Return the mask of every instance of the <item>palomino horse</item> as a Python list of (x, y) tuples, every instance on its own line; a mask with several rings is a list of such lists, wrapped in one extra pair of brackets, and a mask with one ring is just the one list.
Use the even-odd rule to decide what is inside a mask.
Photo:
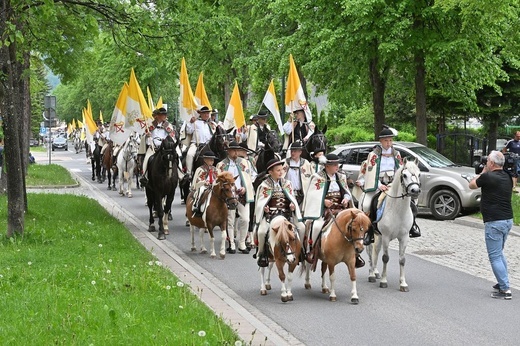
[[(298, 264), (302, 248), (302, 244), (297, 230), (295, 226), (287, 220), (284, 216), (280, 215), (271, 220), (270, 227), (268, 234), (269, 254), (269, 262), (267, 278), (265, 276), (265, 267), (260, 267), (261, 279), (261, 295), (267, 295), (267, 290), (271, 290), (270, 277), (274, 262), (278, 270), (280, 280), (282, 284), (281, 291), (281, 302), (293, 301), (292, 288), (292, 282), (294, 270)], [(285, 281), (286, 277), (284, 267), (288, 263), (287, 286)]]
[[(321, 271), (322, 275), (322, 293), (329, 293), (329, 301), (336, 301), (335, 284), (336, 280), (335, 267), (338, 263), (342, 262), (347, 265), (352, 286), (351, 293), (351, 303), (356, 304), (360, 301), (357, 294), (356, 275), (355, 264), (357, 255), (361, 253), (364, 249), (363, 240), (365, 233), (371, 226), (370, 218), (363, 212), (355, 208), (344, 210), (337, 214), (329, 228), (322, 234), (321, 238), (320, 249), (318, 258), (322, 261)], [(325, 282), (325, 271), (329, 269), (330, 291)]]
[(107, 142), (108, 145), (103, 153), (101, 160), (102, 168), (102, 178), (103, 182), (108, 177), (108, 185), (107, 189), (110, 190), (116, 191), (115, 183), (116, 177), (112, 170), (114, 165), (113, 158), (113, 143), (110, 139)]
[[(232, 129), (228, 131), (224, 130), (221, 126), (217, 126), (211, 138), (207, 143), (199, 145), (199, 146), (193, 159), (192, 175), (203, 163), (202, 154), (207, 151), (210, 150), (217, 155), (218, 159), (214, 163), (215, 166), (228, 155), (226, 150), (229, 142), (229, 133)], [(190, 191), (192, 176), (185, 175), (182, 180), (180, 184), (181, 191), (181, 195), (187, 198)]]
[[(139, 144), (134, 136), (130, 136), (125, 142), (118, 155), (117, 159), (117, 163), (119, 182), (119, 194), (123, 197), (125, 195), (130, 198), (132, 197), (132, 179), (135, 173), (135, 168), (137, 165), (137, 155)], [(126, 184), (126, 191), (125, 188), (125, 182)]]
[[(158, 150), (151, 158), (147, 166), (148, 174), (148, 183), (146, 187), (146, 192), (147, 202), (149, 209), (149, 225), (148, 232), (155, 232), (153, 211), (155, 210), (157, 214), (159, 227), (158, 236), (159, 241), (165, 239), (165, 235), (169, 234), (168, 227), (168, 217), (178, 183), (178, 155), (175, 148), (177, 144), (171, 136), (167, 136), (162, 142)], [(163, 197), (166, 197), (166, 201), (163, 206)]]
[(385, 288), (388, 286), (387, 281), (387, 264), (389, 260), (388, 248), (391, 240), (398, 239), (399, 245), (400, 287), (400, 291), (405, 292), (409, 290), (405, 278), (405, 253), (409, 237), (409, 232), (412, 226), (414, 218), (410, 205), (412, 198), (416, 199), (420, 193), (420, 170), (417, 165), (417, 159), (413, 161), (409, 161), (405, 158), (403, 166), (397, 170), (394, 176), (394, 180), (386, 194), (384, 210), (380, 219), (376, 224), (382, 236), (377, 236), (374, 244), (368, 246), (369, 260), (369, 281), (374, 283), (379, 276), (377, 269), (377, 263), (379, 252), (383, 247), (383, 269), (380, 283), (380, 287)]
[(193, 210), (193, 205), (194, 201), (193, 197), (194, 191), (189, 193), (186, 204), (186, 215), (190, 223), (191, 241), (191, 251), (196, 251), (194, 236), (195, 232), (195, 228), (199, 228), (201, 248), (201, 253), (207, 253), (204, 243), (203, 235), (207, 229), (210, 237), (210, 257), (216, 258), (214, 243), (214, 227), (219, 226), (222, 233), (222, 240), (219, 254), (221, 259), (225, 259), (225, 245), (227, 237), (227, 224), (228, 210), (234, 213), (238, 203), (234, 176), (229, 172), (223, 172), (218, 175), (217, 179), (213, 184), (201, 206), (202, 216), (194, 215)]

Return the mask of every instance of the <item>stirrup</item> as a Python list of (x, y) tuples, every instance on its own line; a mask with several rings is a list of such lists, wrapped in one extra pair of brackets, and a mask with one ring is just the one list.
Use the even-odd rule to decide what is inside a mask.
[(356, 258), (355, 264), (355, 268), (361, 268), (365, 266), (365, 261), (363, 259), (360, 255), (357, 255)]
[(410, 238), (414, 238), (421, 237), (421, 232), (418, 225), (414, 222), (411, 229), (410, 228), (409, 236)]

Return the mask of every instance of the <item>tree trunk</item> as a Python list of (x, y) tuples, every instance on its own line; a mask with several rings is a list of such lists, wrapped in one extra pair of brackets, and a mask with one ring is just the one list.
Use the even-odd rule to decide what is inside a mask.
[[(7, 207), (8, 211), (7, 226), (7, 237), (12, 237), (15, 233), (23, 234), (24, 228), (24, 193), (25, 177), (23, 173), (23, 168), (21, 160), (22, 156), (20, 142), (20, 137), (22, 137), (21, 129), (23, 125), (22, 117), (23, 113), (22, 105), (23, 95), (22, 81), (23, 73), (23, 64), (17, 58), (17, 43), (12, 41), (8, 47), (4, 46), (0, 47), (0, 62), (3, 75), (0, 85), (3, 89), (0, 93), (4, 96), (0, 101), (0, 112), (3, 117), (5, 134), (4, 159), (4, 165), (6, 166), (7, 184)], [(3, 2), (0, 21), (0, 33), (5, 33), (5, 22), (15, 23), (20, 31), (19, 25), (13, 15), (9, 2)]]
[(417, 51), (415, 54), (415, 61), (416, 73), (415, 77), (416, 105), (416, 141), (421, 144), (427, 145), (427, 126), (426, 103), (426, 95), (425, 74), (426, 76), (425, 66), (424, 51)]
[[(23, 77), (20, 81), (21, 87), (23, 91), (22, 96), (20, 99), (21, 103), (23, 121), (19, 124), (20, 126), (21, 155), (21, 164), (23, 176), (26, 177), (28, 172), (29, 152), (29, 144), (31, 124), (31, 108), (30, 85), (30, 53), (25, 51), (23, 61)], [(23, 191), (24, 209), (26, 213), (28, 211), (28, 207), (26, 185), (26, 181), (24, 177), (23, 182)]]
[(377, 54), (370, 61), (369, 68), (370, 82), (372, 89), (373, 100), (374, 122), (374, 134), (376, 141), (380, 132), (383, 128), (385, 122), (384, 103), (384, 97), (386, 84), (385, 80), (379, 71), (378, 60)]
[(488, 153), (494, 150), (497, 150), (496, 145), (496, 143), (498, 135), (498, 126), (500, 117), (497, 113), (496, 115), (491, 115), (487, 117), (488, 127), (489, 128), (487, 137), (488, 141)]

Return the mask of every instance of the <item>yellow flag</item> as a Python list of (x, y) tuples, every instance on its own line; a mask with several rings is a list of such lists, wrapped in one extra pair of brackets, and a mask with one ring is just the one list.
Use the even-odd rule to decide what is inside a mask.
[(75, 119), (72, 119), (72, 121), (71, 126), (74, 131), (76, 128), (76, 124)]
[(92, 119), (93, 119), (92, 107), (89, 99), (87, 99), (87, 108), (86, 110), (88, 114), (89, 114)]
[(276, 96), (274, 85), (274, 81), (272, 79), (263, 100), (263, 103), (269, 111), (273, 114), (273, 118), (274, 118), (279, 130), (282, 135), (283, 133), (283, 126)]
[(72, 125), (70, 122), (67, 126), (67, 133), (69, 136), (71, 132), (72, 134)]
[[(84, 125), (82, 121), (78, 120), (77, 119), (78, 128), (81, 129), (85, 126)], [(83, 120), (84, 122), (84, 115), (82, 111), (83, 116)]]
[(152, 112), (148, 106), (146, 100), (137, 80), (134, 70), (132, 67), (128, 87), (128, 92), (126, 104), (126, 120), (138, 134), (143, 134), (147, 129), (146, 121), (152, 119)]
[(238, 129), (245, 125), (245, 120), (242, 103), (237, 81), (235, 84), (230, 101), (228, 107), (224, 121), (224, 129), (230, 129), (234, 127)]
[(104, 125), (104, 121), (101, 109), (99, 115), (99, 119)]
[(91, 112), (90, 114), (87, 106), (87, 109), (85, 113), (85, 118), (84, 116), (86, 126), (87, 134), (87, 138), (91, 139), (90, 138), (90, 136), (93, 136), (97, 129), (97, 126), (93, 118)]
[(163, 107), (163, 103), (162, 96), (160, 96), (156, 106), (156, 109)]
[(305, 113), (306, 117), (306, 121), (310, 122), (312, 119), (312, 115), (308, 106), (306, 99), (299, 77), (295, 63), (291, 54), (289, 58), (290, 62), (289, 74), (288, 75), (286, 92), (285, 97), (285, 105), (287, 113), (292, 113), (296, 110), (303, 109)]
[(195, 98), (197, 102), (200, 106), (206, 106), (210, 109), (212, 109), (212, 107), (209, 100), (205, 90), (203, 79), (203, 72), (201, 72), (198, 80), (195, 92)]
[[(155, 105), (154, 104), (153, 99), (149, 88), (147, 85), (147, 91), (148, 105), (149, 109), (153, 110), (156, 109)], [(158, 108), (160, 107), (156, 107)]]
[(128, 123), (125, 116), (126, 112), (126, 105), (128, 94), (128, 84), (125, 82), (119, 95), (112, 116), (109, 129), (110, 137), (114, 143), (121, 145), (123, 144), (133, 131), (133, 126)]
[(194, 97), (189, 81), (185, 60), (183, 57), (181, 62), (180, 81), (180, 85), (179, 108), (179, 113), (181, 118), (186, 121), (190, 120), (192, 116), (196, 115), (196, 110), (198, 109), (198, 105)]

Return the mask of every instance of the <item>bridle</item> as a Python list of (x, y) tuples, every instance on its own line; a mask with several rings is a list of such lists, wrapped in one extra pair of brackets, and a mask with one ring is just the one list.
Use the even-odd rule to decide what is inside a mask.
[[(353, 223), (356, 218), (357, 218), (357, 214), (355, 217), (351, 219), (347, 226), (347, 231), (345, 235), (341, 230), (341, 229), (337, 223), (335, 217), (333, 218), (334, 222), (337, 227), (338, 230), (343, 237), (346, 241), (353, 244), (354, 242), (359, 241), (365, 239), (362, 237), (354, 238), (353, 235)], [(363, 234), (365, 231), (363, 227), (364, 226), (360, 226), (360, 230)]]
[[(310, 154), (311, 151), (315, 151), (319, 149), (325, 149), (326, 151), (326, 145), (325, 140), (326, 142), (326, 138), (323, 133), (318, 133), (312, 135), (306, 145), (307, 152)], [(317, 146), (312, 148), (312, 144), (314, 143), (317, 142)], [(308, 150), (310, 146), (312, 150)]]
[[(231, 183), (227, 181), (226, 181), (215, 184), (211, 187), (212, 194), (213, 192), (218, 199), (226, 204), (227, 208), (232, 210), (237, 207), (238, 201), (238, 200), (236, 196), (234, 188), (234, 184)], [(227, 185), (231, 185), (232, 197), (222, 197), (222, 194), (224, 194), (224, 186)], [(215, 193), (215, 192), (214, 188), (218, 185), (222, 186), (221, 187), (220, 194)]]
[(404, 168), (401, 172), (400, 176), (400, 180), (401, 188), (402, 186), (404, 192), (400, 194), (402, 195), (396, 196), (392, 196), (386, 192), (384, 193), (388, 196), (387, 197), (393, 198), (397, 198), (414, 197), (418, 197), (414, 194), (409, 194), (410, 188), (411, 186), (416, 185), (420, 190), (420, 183), (419, 179), (416, 174), (411, 174), (411, 180), (407, 185), (404, 180), (404, 176), (406, 171), (410, 171), (406, 168)]
[(287, 263), (289, 263), (288, 256), (292, 255), (296, 257), (296, 253), (294, 249), (292, 248), (291, 243), (292, 242), (296, 241), (299, 237), (299, 235), (296, 231), (294, 227), (293, 226), (292, 231), (295, 236), (295, 238), (291, 240), (291, 239), (285, 243), (285, 246), (280, 246), (280, 250), (281, 254), (285, 257)]

